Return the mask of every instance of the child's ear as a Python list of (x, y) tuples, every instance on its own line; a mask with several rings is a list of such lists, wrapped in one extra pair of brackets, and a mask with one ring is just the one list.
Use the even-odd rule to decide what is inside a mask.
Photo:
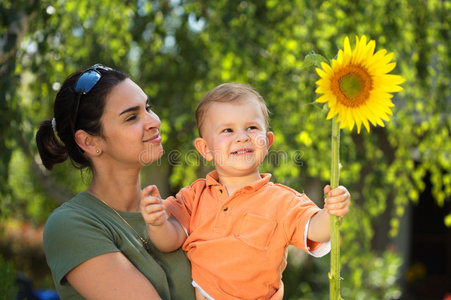
[(270, 131), (269, 130), (266, 134), (267, 142), (267, 149), (269, 149), (273, 143), (274, 139), (274, 133)]
[(99, 155), (102, 151), (102, 149), (100, 149), (99, 144), (97, 140), (97, 137), (91, 135), (85, 131), (83, 130), (77, 130), (74, 137), (75, 141), (80, 148), (87, 154), (89, 154), (93, 156), (95, 156)]
[(210, 161), (214, 158), (213, 157), (210, 150), (208, 148), (207, 142), (202, 138), (196, 138), (194, 142), (195, 147), (200, 154), (208, 161)]

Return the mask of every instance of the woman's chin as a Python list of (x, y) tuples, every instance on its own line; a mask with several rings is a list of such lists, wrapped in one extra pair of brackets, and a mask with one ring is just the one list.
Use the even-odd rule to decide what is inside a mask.
[(142, 151), (139, 156), (139, 162), (141, 165), (145, 165), (150, 164), (160, 159), (161, 159), (162, 156), (164, 152), (163, 148), (161, 144), (159, 144), (159, 145)]

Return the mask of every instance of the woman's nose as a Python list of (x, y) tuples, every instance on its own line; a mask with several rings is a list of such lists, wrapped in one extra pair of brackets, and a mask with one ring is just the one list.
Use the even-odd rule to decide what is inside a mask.
[(152, 111), (147, 114), (145, 126), (147, 130), (150, 130), (154, 128), (159, 129), (160, 129), (161, 123), (159, 117)]

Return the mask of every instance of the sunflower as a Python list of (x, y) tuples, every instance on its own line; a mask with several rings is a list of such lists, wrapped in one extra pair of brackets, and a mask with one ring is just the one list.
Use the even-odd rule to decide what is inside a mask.
[(348, 128), (352, 130), (356, 124), (358, 134), (363, 124), (369, 133), (370, 129), (369, 122), (374, 126), (385, 126), (382, 120), (387, 121), (392, 113), (391, 109), (394, 105), (391, 99), (394, 93), (402, 90), (400, 84), (404, 82), (404, 78), (398, 75), (387, 74), (395, 68), (396, 63), (391, 61), (394, 53), (389, 53), (384, 49), (375, 52), (375, 40), (370, 40), (367, 44), (367, 39), (364, 34), (360, 39), (356, 35), (356, 45), (352, 51), (348, 36), (344, 41), (344, 50), (340, 49), (336, 59), (332, 59), (331, 65), (321, 62), (322, 69), (316, 68), (317, 73), (321, 78), (316, 82), (317, 86), (316, 93), (323, 94), (315, 101), (321, 103), (328, 103), (329, 111), (326, 119), (330, 119), (336, 116), (336, 121), (340, 123), (340, 128)]

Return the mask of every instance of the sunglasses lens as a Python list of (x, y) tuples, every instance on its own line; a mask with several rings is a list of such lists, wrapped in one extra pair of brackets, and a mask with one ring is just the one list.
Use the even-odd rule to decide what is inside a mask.
[(76, 84), (75, 88), (75, 92), (78, 93), (85, 94), (89, 92), (97, 83), (100, 79), (101, 78), (101, 74), (93, 69), (82, 74), (79, 78)]

